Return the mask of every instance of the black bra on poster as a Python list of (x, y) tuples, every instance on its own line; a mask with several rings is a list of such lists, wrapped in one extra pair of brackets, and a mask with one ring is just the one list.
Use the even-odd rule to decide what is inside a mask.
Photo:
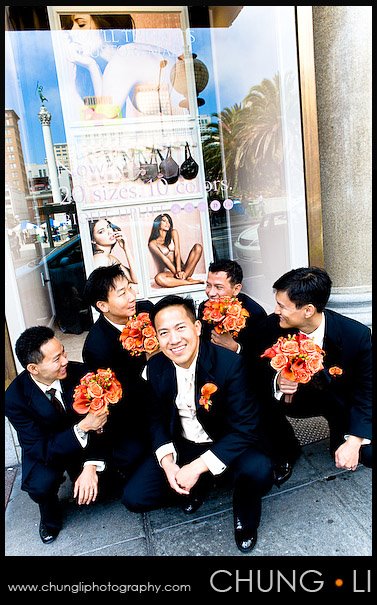
[(190, 150), (189, 145), (186, 141), (185, 148), (185, 159), (180, 168), (180, 173), (182, 177), (188, 180), (194, 179), (198, 173), (199, 167), (197, 163), (193, 158)]

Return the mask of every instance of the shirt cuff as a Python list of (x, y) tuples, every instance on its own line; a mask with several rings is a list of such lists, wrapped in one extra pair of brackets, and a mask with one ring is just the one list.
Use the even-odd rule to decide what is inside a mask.
[(200, 457), (206, 465), (211, 473), (214, 475), (218, 475), (225, 471), (226, 465), (211, 451), (209, 450), (200, 455)]
[(84, 467), (88, 465), (94, 465), (96, 466), (96, 470), (97, 472), (101, 472), (104, 471), (105, 467), (105, 462), (103, 461), (93, 461), (89, 460), (85, 462), (84, 463)]
[(82, 448), (85, 448), (87, 444), (88, 440), (88, 434), (81, 429), (76, 425), (74, 425), (73, 430), (74, 428), (74, 432)]
[(277, 400), (280, 400), (282, 398), (283, 394), (282, 390), (281, 392), (278, 385), (277, 384), (277, 379), (279, 375), (280, 372), (278, 372), (275, 376), (273, 384), (274, 396)]
[(169, 454), (173, 454), (173, 458), (174, 462), (175, 463), (177, 459), (177, 454), (175, 449), (173, 443), (169, 443), (161, 446), (156, 450), (155, 454), (157, 458), (159, 464), (161, 467), (161, 461), (164, 457), (165, 456)]
[[(366, 445), (372, 444), (371, 443), (371, 439), (365, 438), (364, 437), (362, 443), (361, 441), (361, 446)], [(351, 435), (350, 434), (347, 434), (343, 436), (346, 441)]]

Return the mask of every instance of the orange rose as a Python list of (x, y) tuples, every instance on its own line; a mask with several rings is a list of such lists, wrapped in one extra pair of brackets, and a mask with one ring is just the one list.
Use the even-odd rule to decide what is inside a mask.
[(147, 338), (144, 341), (144, 348), (146, 352), (146, 353), (150, 354), (154, 352), (159, 348), (159, 344), (157, 339), (154, 335), (153, 337)]
[(95, 415), (97, 415), (102, 412), (103, 408), (104, 406), (105, 408), (105, 404), (102, 398), (94, 398), (90, 403), (89, 411)]
[(121, 399), (122, 395), (122, 387), (120, 383), (115, 379), (113, 379), (113, 381), (110, 386), (105, 392), (103, 397), (105, 402), (108, 403), (112, 404), (116, 403)]
[(308, 338), (309, 339), (304, 339), (300, 341), (300, 348), (301, 352), (306, 353), (312, 353), (316, 351), (316, 346), (314, 342), (310, 339)]
[(95, 381), (91, 381), (88, 386), (88, 387), (87, 391), (90, 398), (99, 398), (103, 395), (103, 390), (101, 386), (96, 382)]
[(289, 360), (287, 356), (281, 353), (280, 353), (276, 355), (271, 359), (270, 364), (274, 369), (278, 371), (285, 367), (287, 364)]
[(317, 352), (315, 352), (309, 356), (306, 361), (307, 369), (311, 372), (309, 373), (313, 374), (323, 369), (322, 356), (322, 355)]
[(339, 375), (339, 376), (343, 374), (343, 370), (339, 367), (337, 366), (333, 366), (329, 368), (329, 372), (331, 376), (335, 376), (334, 377)]
[(155, 330), (152, 325), (147, 325), (142, 331), (142, 333), (145, 338), (149, 338), (155, 336), (156, 334)]
[(241, 307), (239, 304), (235, 303), (231, 304), (230, 304), (227, 309), (227, 313), (234, 316), (239, 317), (241, 313)]
[(281, 353), (283, 353), (287, 355), (297, 355), (299, 352), (299, 347), (298, 343), (294, 340), (288, 340), (284, 342), (281, 342), (280, 349), (281, 349)]
[(224, 330), (228, 332), (232, 331), (237, 329), (237, 317), (231, 315), (227, 316), (226, 316), (222, 323), (223, 327)]
[(149, 313), (147, 312), (143, 312), (139, 313), (137, 317), (138, 317), (139, 321), (143, 323), (149, 323), (150, 321)]

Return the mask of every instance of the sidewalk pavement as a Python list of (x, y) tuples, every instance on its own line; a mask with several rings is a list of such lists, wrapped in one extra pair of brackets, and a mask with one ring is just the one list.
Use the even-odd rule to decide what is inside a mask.
[(219, 557), (302, 557), (365, 557), (372, 556), (372, 470), (361, 465), (353, 472), (336, 469), (328, 450), (328, 438), (303, 446), (303, 453), (295, 466), (291, 477), (280, 489), (275, 486), (263, 499), (261, 524), (259, 528), (257, 545), (253, 551), (245, 555), (239, 552), (234, 542), (231, 492), (229, 488), (215, 488), (195, 515), (186, 516), (179, 508), (172, 507), (143, 514), (131, 513), (117, 500), (78, 507), (72, 499), (72, 486), (68, 478), (61, 486), (60, 495), (63, 507), (63, 529), (53, 543), (44, 546), (38, 535), (39, 517), (38, 507), (20, 487), (20, 468), (18, 468), (5, 512), (5, 556), (12, 557), (98, 556), (155, 557)]

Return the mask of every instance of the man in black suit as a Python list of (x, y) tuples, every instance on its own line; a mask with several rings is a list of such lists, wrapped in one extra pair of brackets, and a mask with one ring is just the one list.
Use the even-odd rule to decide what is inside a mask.
[(150, 313), (154, 304), (147, 300), (136, 301), (136, 294), (119, 264), (97, 268), (88, 277), (84, 291), (84, 298), (101, 314), (88, 332), (83, 348), (83, 360), (91, 371), (95, 371), (99, 368), (111, 368), (122, 385), (123, 393), (122, 400), (112, 409), (104, 434), (108, 447), (108, 462), (105, 474), (109, 484), (119, 478), (119, 471), (123, 478), (145, 453), (150, 450), (150, 437), (140, 402), (148, 397), (148, 384), (140, 377), (146, 362), (146, 355), (133, 356), (121, 345), (120, 336), (127, 321), (136, 314), (143, 312)]
[[(276, 301), (275, 310), (260, 327), (258, 350), (259, 355), (276, 342), (278, 337), (301, 332), (310, 337), (324, 352), (323, 369), (314, 375), (307, 384), (299, 384), (288, 380), (272, 369), (267, 359), (260, 359), (259, 385), (265, 394), (260, 393), (261, 399), (274, 398), (275, 410), (278, 406), (291, 417), (306, 417), (322, 415), (329, 421), (330, 437), (330, 449), (337, 468), (355, 470), (359, 462), (371, 467), (372, 455), (372, 355), (371, 332), (369, 328), (357, 321), (325, 308), (330, 295), (332, 282), (326, 271), (317, 267), (307, 267), (290, 270), (273, 283)], [(290, 427), (285, 431), (281, 426), (275, 434), (275, 446), (286, 459), (290, 459), (291, 431)], [(334, 368), (339, 368), (341, 373), (334, 373)]]
[(208, 340), (218, 345), (243, 355), (247, 364), (252, 352), (252, 344), (254, 340), (254, 334), (256, 326), (268, 315), (263, 307), (249, 296), (241, 292), (242, 287), (243, 273), (241, 266), (235, 261), (228, 259), (222, 259), (209, 265), (206, 287), (206, 295), (209, 300), (215, 300), (223, 296), (232, 297), (237, 297), (245, 309), (249, 312), (249, 316), (246, 320), (246, 325), (239, 333), (237, 338), (233, 338), (229, 333), (219, 334), (214, 330), (214, 326), (206, 321), (203, 321), (203, 315), (205, 300), (200, 305), (198, 311), (198, 317), (202, 322), (202, 338)]
[(147, 365), (147, 378), (154, 391), (154, 407), (151, 411), (151, 429), (155, 454), (144, 461), (126, 484), (122, 500), (128, 509), (138, 512), (157, 508), (172, 501), (174, 495), (181, 498), (185, 513), (195, 512), (201, 504), (211, 476), (227, 473), (234, 481), (233, 507), (236, 545), (244, 553), (255, 547), (261, 512), (261, 498), (271, 487), (273, 481), (272, 464), (263, 451), (258, 429), (258, 403), (249, 390), (242, 358), (229, 350), (200, 340), (201, 322), (195, 318), (195, 308), (192, 300), (170, 295), (157, 302), (152, 313), (152, 317), (162, 351), (150, 359)]
[[(237, 297), (249, 314), (244, 327), (234, 339), (230, 333), (219, 334), (214, 330), (214, 326), (208, 322), (203, 320), (203, 314), (206, 300), (201, 303), (198, 310), (198, 317), (202, 322), (202, 338), (211, 342), (240, 354), (243, 358), (250, 383), (250, 388), (254, 389), (256, 381), (258, 360), (256, 353), (256, 336), (259, 326), (266, 318), (267, 314), (263, 307), (249, 296), (241, 292), (243, 276), (242, 268), (236, 261), (228, 259), (221, 259), (209, 265), (206, 287), (206, 294), (209, 300), (216, 300), (224, 296)], [(290, 466), (279, 454), (273, 457), (274, 463), (274, 482), (279, 486), (289, 478), (292, 471)], [(270, 438), (270, 407), (265, 405), (261, 410), (261, 424), (266, 427), (266, 443)], [(300, 448), (296, 439), (295, 440), (296, 457)], [(271, 443), (270, 452), (274, 454), (274, 444)], [(285, 417), (279, 421), (285, 425)], [(278, 420), (278, 414), (275, 410), (275, 419)]]
[(15, 348), (18, 359), (25, 370), (12, 381), (5, 393), (5, 413), (17, 432), (18, 438), (22, 451), (22, 490), (26, 491), (32, 500), (39, 504), (40, 514), (39, 534), (44, 543), (51, 543), (58, 536), (62, 523), (58, 492), (66, 470), (74, 484), (74, 494), (79, 504), (88, 504), (96, 500), (98, 489), (97, 470), (102, 471), (105, 462), (98, 455), (99, 437), (94, 433), (103, 427), (107, 421), (107, 412), (103, 412), (95, 416), (89, 412), (84, 418), (73, 410), (73, 391), (87, 371), (84, 364), (77, 362), (69, 362), (62, 343), (56, 338), (52, 329), (44, 326), (37, 326), (26, 329), (17, 340)]

